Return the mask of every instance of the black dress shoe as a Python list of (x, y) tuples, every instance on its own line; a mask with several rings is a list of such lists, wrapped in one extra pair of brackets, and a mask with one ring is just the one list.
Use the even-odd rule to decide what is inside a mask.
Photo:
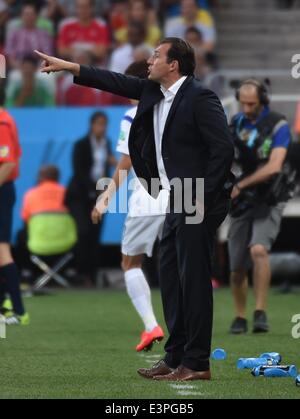
[(230, 329), (230, 333), (233, 334), (237, 335), (240, 334), (244, 334), (248, 332), (248, 323), (246, 319), (239, 317), (237, 317), (233, 322)]
[(164, 360), (161, 360), (156, 363), (150, 368), (146, 369), (142, 368), (137, 371), (140, 376), (145, 377), (143, 378), (153, 379), (153, 377), (158, 376), (167, 375), (173, 372), (174, 370), (169, 367), (165, 362)]
[(266, 313), (265, 312), (265, 311), (258, 310), (254, 312), (254, 318), (253, 333), (265, 333), (269, 332), (269, 327)]

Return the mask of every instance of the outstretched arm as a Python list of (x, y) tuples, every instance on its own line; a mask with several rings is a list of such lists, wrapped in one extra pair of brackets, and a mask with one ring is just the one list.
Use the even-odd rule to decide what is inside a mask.
[(126, 76), (121, 74), (99, 69), (94, 67), (81, 66), (78, 64), (70, 62), (54, 57), (49, 56), (38, 51), (35, 51), (38, 56), (43, 59), (41, 72), (45, 73), (67, 71), (74, 75), (74, 83), (88, 87), (90, 87), (105, 91), (131, 99), (140, 100), (146, 81), (135, 77)]

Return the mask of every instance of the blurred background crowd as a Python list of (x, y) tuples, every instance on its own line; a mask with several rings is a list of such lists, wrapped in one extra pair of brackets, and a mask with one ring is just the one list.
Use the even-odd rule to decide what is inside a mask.
[(72, 85), (72, 78), (68, 75), (56, 77), (44, 77), (38, 73), (38, 63), (33, 53), (35, 49), (86, 65), (93, 65), (123, 73), (131, 62), (149, 58), (161, 38), (165, 36), (185, 37), (195, 48), (197, 53), (197, 68), (196, 75), (208, 84), (212, 83), (209, 76), (217, 67), (217, 57), (215, 51), (217, 36), (215, 24), (211, 11), (211, 7), (217, 7), (217, 1), (207, 0), (70, 0), (42, 0), (38, 1), (0, 0), (0, 21), (1, 51), (7, 58), (9, 72), (7, 106), (13, 107), (36, 106), (81, 106), (114, 105), (126, 104), (122, 98), (116, 98), (109, 94)]

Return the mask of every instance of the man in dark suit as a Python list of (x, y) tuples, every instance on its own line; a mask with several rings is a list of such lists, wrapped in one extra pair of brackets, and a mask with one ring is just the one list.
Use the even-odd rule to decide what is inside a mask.
[[(186, 211), (179, 213), (172, 207), (166, 218), (161, 246), (160, 279), (165, 318), (170, 336), (165, 346), (166, 356), (151, 368), (138, 370), (139, 374), (146, 378), (175, 381), (200, 380), (209, 380), (211, 376), (209, 362), (211, 346), (213, 315), (213, 300), (211, 280), (211, 263), (213, 243), (217, 228), (224, 219), (228, 211), (230, 188), (230, 170), (233, 159), (233, 144), (223, 109), (215, 94), (202, 88), (200, 82), (194, 78), (195, 61), (194, 50), (184, 41), (177, 38), (169, 38), (162, 41), (149, 61), (149, 79), (143, 80), (93, 68), (87, 68), (40, 54), (43, 59), (43, 72), (67, 70), (74, 74), (76, 83), (108, 91), (140, 101), (136, 117), (132, 125), (129, 142), (130, 154), (134, 169), (138, 177), (143, 178), (151, 194), (156, 197), (159, 191), (157, 187), (151, 189), (151, 181), (158, 178), (162, 187), (171, 190), (171, 200), (178, 204), (178, 198), (170, 186), (175, 177), (183, 181), (190, 178), (192, 185), (186, 192), (191, 195), (196, 206), (195, 217), (199, 219), (205, 207), (205, 213), (200, 222), (192, 224), (187, 222)], [(195, 188), (197, 178), (205, 181), (204, 193), (205, 203), (201, 202)]]
[(103, 177), (108, 177), (109, 165), (115, 165), (116, 161), (110, 150), (109, 142), (106, 136), (107, 126), (107, 115), (101, 112), (96, 112), (91, 117), (89, 133), (75, 144), (73, 154), (73, 175), (67, 190), (66, 197), (66, 205), (70, 210), (77, 224), (78, 236), (78, 243), (76, 249), (76, 267), (81, 281), (84, 285), (89, 286), (93, 284), (97, 267), (97, 255), (99, 252), (99, 237), (101, 229), (101, 223), (94, 225), (91, 221), (91, 213), (94, 207), (97, 197), (96, 184), (99, 179)]

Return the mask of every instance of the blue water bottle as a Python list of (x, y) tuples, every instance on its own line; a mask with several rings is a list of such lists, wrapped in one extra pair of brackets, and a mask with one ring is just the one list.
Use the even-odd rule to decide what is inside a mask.
[(262, 358), (263, 357), (259, 358), (242, 358), (238, 360), (237, 364), (237, 368), (240, 369), (252, 369), (261, 366), (275, 365), (272, 359)]
[(278, 362), (276, 363), (279, 364), (282, 362), (282, 357), (279, 353), (275, 352), (271, 352), (267, 353), (264, 353), (260, 355), (260, 358), (264, 358), (271, 359)]
[(269, 378), (278, 377), (285, 378), (292, 377), (296, 377), (298, 373), (297, 368), (293, 365), (291, 366), (262, 366), (254, 368), (251, 373), (254, 377), (263, 376)]
[(299, 387), (300, 387), (300, 374), (296, 379), (296, 386)]
[(214, 350), (212, 354), (212, 358), (215, 360), (220, 360), (218, 361), (225, 360), (227, 359), (227, 354), (225, 350), (221, 348), (217, 348), (219, 349)]

